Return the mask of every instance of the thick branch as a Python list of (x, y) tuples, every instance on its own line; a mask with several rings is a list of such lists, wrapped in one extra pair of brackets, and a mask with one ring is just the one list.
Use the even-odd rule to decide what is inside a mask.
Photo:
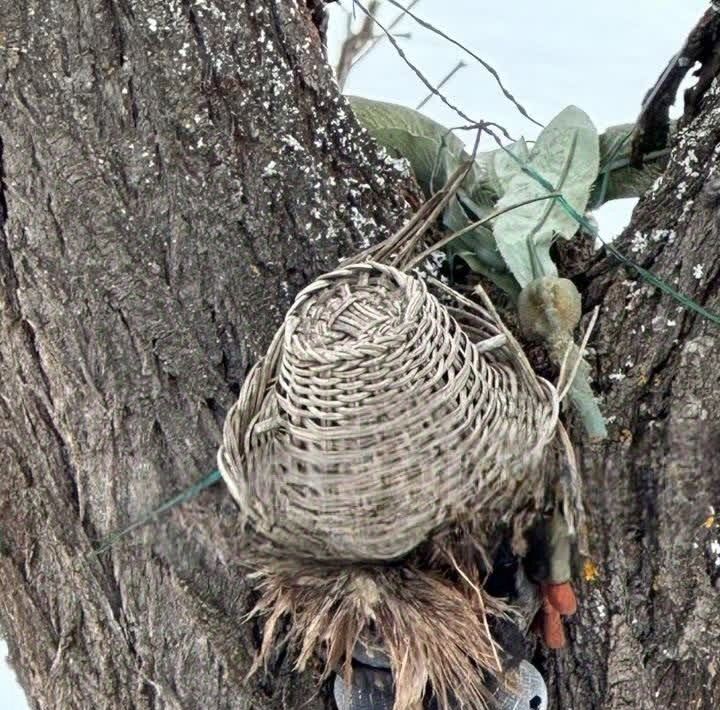
[(706, 12), (690, 34), (682, 49), (673, 57), (653, 88), (649, 91), (644, 100), (633, 138), (631, 158), (634, 167), (642, 167), (643, 156), (667, 145), (670, 128), (669, 110), (675, 102), (678, 90), (687, 73), (699, 62), (701, 66), (697, 72), (698, 82), (685, 92), (685, 109), (683, 122), (688, 122), (697, 116), (700, 101), (720, 71), (720, 12), (712, 6)]

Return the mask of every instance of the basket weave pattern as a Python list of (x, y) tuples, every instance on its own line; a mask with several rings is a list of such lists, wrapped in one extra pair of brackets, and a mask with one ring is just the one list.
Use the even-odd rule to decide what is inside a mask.
[(299, 294), (264, 359), (255, 366), (227, 418), (218, 466), (247, 523), (271, 550), (303, 558), (353, 562), (390, 560), (409, 552), (438, 529), (478, 513), (496, 520), (508, 510), (508, 501), (530, 500), (538, 488), (538, 471), (557, 432), (559, 407), (555, 388), (534, 375), (519, 346), (486, 300), (486, 309), (459, 297), (449, 304), (429, 292), (425, 282), (390, 266), (364, 261), (327, 273)]

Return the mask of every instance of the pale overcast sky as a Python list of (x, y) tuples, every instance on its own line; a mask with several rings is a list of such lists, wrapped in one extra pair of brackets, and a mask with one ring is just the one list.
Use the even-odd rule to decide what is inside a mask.
[[(545, 124), (567, 104), (575, 104), (587, 112), (601, 131), (606, 126), (635, 120), (642, 98), (708, 6), (708, 0), (605, 0), (601, 3), (587, 0), (548, 0), (542, 4), (528, 0), (421, 0), (414, 12), (481, 55), (499, 71), (507, 87), (535, 118)], [(470, 63), (445, 88), (446, 93), (470, 117), (500, 122), (514, 135), (536, 136), (535, 127), (524, 119), (501, 94), (491, 76), (443, 39), (432, 35), (407, 20), (397, 27), (397, 32), (412, 32), (412, 40), (401, 40), (410, 58), (431, 81), (438, 81), (463, 57)], [(428, 92), (387, 42), (383, 42), (353, 70), (346, 87), (346, 92), (415, 107)], [(5, 710), (26, 710), (27, 706), (10, 670), (0, 663), (0, 709)], [(598, 215), (603, 236), (615, 236), (629, 218), (629, 206), (613, 202)], [(434, 98), (422, 110), (446, 126), (459, 125), (458, 117)], [(335, 58), (346, 25), (341, 7), (333, 9), (329, 45)], [(391, 21), (398, 12), (387, 3), (383, 17)], [(343, 0), (342, 6), (351, 9), (350, 0)], [(5, 646), (0, 642), (0, 654), (5, 657)]]
[[(548, 0), (542, 3), (525, 0), (421, 0), (412, 11), (480, 55), (499, 72), (505, 85), (534, 118), (545, 124), (570, 103), (578, 106), (588, 113), (600, 131), (613, 124), (635, 121), (643, 98), (709, 5), (708, 0), (607, 0), (601, 3), (585, 0)], [(399, 39), (409, 58), (432, 81), (439, 82), (462, 58), (468, 63), (442, 91), (471, 118), (499, 122), (514, 136), (537, 137), (537, 128), (519, 114), (512, 104), (503, 97), (491, 75), (461, 50), (406, 19), (395, 30), (400, 33), (412, 32), (412, 39)], [(415, 107), (429, 93), (385, 39), (367, 58), (357, 64), (346, 83), (345, 92)], [(610, 202), (597, 213), (602, 237), (613, 237), (627, 224), (634, 200)], [(330, 45), (334, 61), (345, 30), (345, 9), (352, 9), (351, 0), (343, 0), (332, 10)], [(424, 106), (423, 112), (448, 127), (465, 123), (436, 97)], [(381, 21), (386, 24), (396, 17), (399, 11), (386, 1)], [(495, 148), (488, 138), (484, 149)], [(357, 23), (363, 18), (360, 10), (356, 10)]]

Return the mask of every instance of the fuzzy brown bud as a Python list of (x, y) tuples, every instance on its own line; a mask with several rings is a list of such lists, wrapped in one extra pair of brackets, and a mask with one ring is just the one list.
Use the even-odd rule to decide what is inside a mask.
[(551, 341), (569, 336), (578, 324), (581, 317), (581, 297), (575, 285), (569, 279), (553, 277), (543, 277), (534, 280), (525, 286), (519, 297), (518, 304), (519, 319), (522, 330), (526, 336)]

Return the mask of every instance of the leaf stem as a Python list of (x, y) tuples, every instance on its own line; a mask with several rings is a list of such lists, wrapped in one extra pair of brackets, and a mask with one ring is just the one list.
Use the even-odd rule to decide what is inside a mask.
[(406, 267), (407, 271), (420, 263), (431, 254), (457, 238), (475, 229), (488, 223), (499, 216), (505, 213), (528, 204), (545, 200), (558, 198), (562, 194), (555, 192), (549, 194), (528, 199), (494, 211), (484, 218), (471, 223), (462, 229), (444, 237), (425, 250), (411, 261)]

